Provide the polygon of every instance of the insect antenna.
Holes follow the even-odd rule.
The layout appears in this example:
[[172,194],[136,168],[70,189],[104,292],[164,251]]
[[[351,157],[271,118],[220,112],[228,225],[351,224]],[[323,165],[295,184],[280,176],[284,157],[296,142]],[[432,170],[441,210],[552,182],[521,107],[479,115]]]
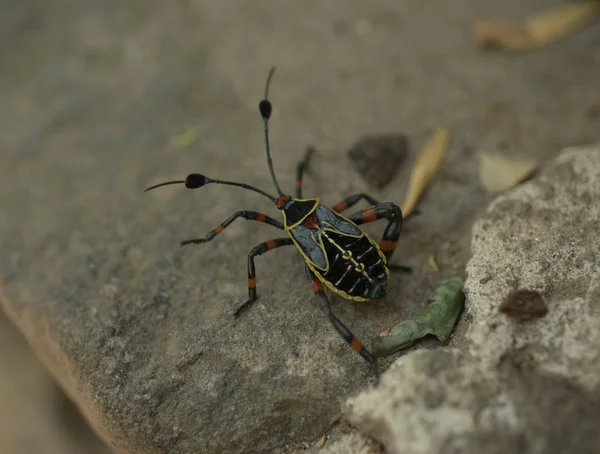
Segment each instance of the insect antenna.
[[[277,199],[266,192],[260,189],[250,185],[236,182],[212,179],[203,175],[197,173],[193,173],[187,176],[185,180],[176,180],[164,182],[150,186],[143,191],[146,192],[163,186],[175,184],[184,184],[189,189],[197,189],[207,184],[214,183],[241,187],[259,193],[275,203],[277,203]],[[276,67],[272,67],[268,74],[265,88],[264,99],[259,102],[259,110],[264,122],[264,131],[268,166],[271,174],[272,180],[279,195],[283,195],[276,178],[270,153],[270,146],[268,128],[268,121],[272,112],[272,105],[268,98],[268,92],[271,80]]]
[[196,189],[211,183],[213,183],[241,187],[258,193],[268,198],[275,204],[278,200],[266,192],[253,186],[247,184],[229,181],[213,179],[197,173],[193,173],[188,175],[185,180],[176,180],[159,183],[151,186],[145,189],[144,192],[146,192],[163,186],[175,184],[184,184],[189,189]]
[[268,92],[271,80],[275,70],[275,66],[269,71],[265,87],[264,99],[259,102],[259,111],[262,117],[264,124],[264,132],[266,148],[267,161],[268,165],[274,185],[279,195],[283,195],[283,194],[277,181],[273,167],[270,151],[270,145],[268,127],[268,121],[272,112],[272,105],[268,98]]

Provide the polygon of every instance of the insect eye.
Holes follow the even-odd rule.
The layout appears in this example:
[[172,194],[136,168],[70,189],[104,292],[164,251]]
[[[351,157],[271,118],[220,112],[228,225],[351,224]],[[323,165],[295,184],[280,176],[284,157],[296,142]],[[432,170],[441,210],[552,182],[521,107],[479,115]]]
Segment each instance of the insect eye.
[[190,189],[193,189],[198,188],[206,184],[206,177],[200,174],[194,173],[189,175],[188,175],[185,181],[185,186]]

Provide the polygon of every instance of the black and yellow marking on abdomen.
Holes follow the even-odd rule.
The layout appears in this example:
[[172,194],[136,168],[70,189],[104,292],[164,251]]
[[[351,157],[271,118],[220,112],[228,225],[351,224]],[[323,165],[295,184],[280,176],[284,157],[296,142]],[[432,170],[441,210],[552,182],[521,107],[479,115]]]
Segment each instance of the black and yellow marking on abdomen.
[[[307,259],[307,265],[319,280],[333,292],[347,299],[359,302],[364,302],[370,299],[364,296],[364,290],[374,280],[388,279],[389,271],[386,265],[386,258],[376,242],[365,233],[347,248],[333,241],[337,245],[332,247],[338,254],[333,256],[330,248],[328,252],[329,266],[327,270],[320,270],[316,268]],[[357,262],[365,265],[365,273],[354,270],[355,265],[351,264],[352,270],[348,271],[347,260],[342,257],[342,250],[351,250]],[[364,252],[361,256],[357,251]],[[342,247],[341,251],[336,246]],[[349,237],[341,237],[347,239]]]

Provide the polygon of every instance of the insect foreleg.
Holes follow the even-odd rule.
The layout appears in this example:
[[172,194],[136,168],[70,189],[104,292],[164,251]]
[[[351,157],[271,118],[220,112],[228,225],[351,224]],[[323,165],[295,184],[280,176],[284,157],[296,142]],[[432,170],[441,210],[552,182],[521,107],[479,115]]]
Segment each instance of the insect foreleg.
[[182,241],[180,244],[182,246],[190,244],[199,244],[207,242],[211,240],[236,219],[241,217],[247,220],[252,220],[269,224],[283,230],[284,228],[282,223],[270,217],[260,213],[252,211],[239,211],[236,212],[224,221],[216,228],[208,232],[204,238],[196,239],[190,239]]
[[235,318],[238,316],[244,311],[250,307],[257,299],[256,286],[256,277],[254,259],[255,257],[273,249],[284,246],[293,244],[292,238],[279,238],[272,240],[260,244],[254,247],[250,252],[248,256],[248,292],[249,296],[248,300],[241,305],[234,313]]

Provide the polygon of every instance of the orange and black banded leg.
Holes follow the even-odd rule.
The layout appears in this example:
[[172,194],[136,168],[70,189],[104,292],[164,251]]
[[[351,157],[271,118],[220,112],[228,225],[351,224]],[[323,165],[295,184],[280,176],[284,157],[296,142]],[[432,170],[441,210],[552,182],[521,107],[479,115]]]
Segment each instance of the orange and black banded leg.
[[302,197],[302,189],[303,175],[305,171],[308,167],[310,160],[315,151],[314,147],[308,147],[306,151],[303,159],[299,162],[297,166],[296,177],[296,198],[301,199]]
[[364,193],[359,193],[346,198],[333,206],[334,211],[341,213],[356,204],[363,199],[368,201],[369,204],[373,205],[377,205],[379,202],[368,194]]
[[207,242],[211,240],[236,219],[241,217],[247,220],[252,220],[269,224],[283,230],[284,228],[282,223],[270,217],[260,213],[252,211],[238,211],[232,215],[214,229],[208,232],[204,238],[196,239],[192,239],[181,241],[180,244],[182,246],[190,244],[199,244]]
[[235,318],[238,316],[244,311],[250,307],[257,299],[256,284],[256,276],[254,260],[255,257],[276,248],[293,244],[292,238],[286,237],[288,238],[280,238],[267,241],[256,246],[248,253],[248,292],[249,296],[248,300],[241,305],[234,313]]
[[[391,202],[384,202],[366,208],[348,217],[352,221],[358,225],[373,222],[380,219],[387,219],[389,223],[383,234],[382,240],[379,244],[381,250],[384,254],[389,262],[396,248],[397,242],[402,230],[403,219],[401,208]],[[395,265],[388,265],[389,268],[409,272],[411,271],[410,267]]]
[[[371,205],[378,205],[379,203],[377,200],[368,194],[364,193],[359,193],[346,198],[333,206],[334,211],[341,213],[356,204],[360,201],[364,199]],[[403,216],[403,221],[405,221],[413,215],[420,214],[419,210],[415,208],[408,216]]]
[[379,379],[379,371],[377,359],[373,354],[371,354],[352,332],[333,314],[330,301],[328,297],[325,293],[323,284],[318,279],[307,267],[307,273],[312,281],[312,286],[318,301],[319,305],[326,315],[331,323],[346,342],[350,345],[353,350],[357,353],[373,367],[377,379]]

